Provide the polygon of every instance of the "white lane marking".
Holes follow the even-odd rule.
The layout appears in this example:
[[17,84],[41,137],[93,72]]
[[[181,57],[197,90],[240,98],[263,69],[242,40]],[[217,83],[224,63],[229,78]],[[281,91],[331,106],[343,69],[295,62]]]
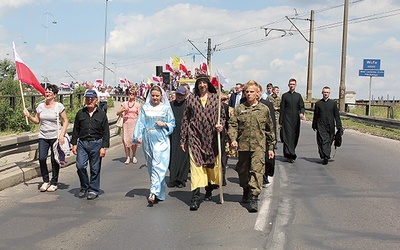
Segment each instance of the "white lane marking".
[[270,204],[272,193],[272,187],[273,183],[272,178],[269,178],[270,183],[267,188],[263,188],[262,198],[262,202],[258,212],[258,214],[254,228],[254,230],[259,231],[264,231],[264,230],[266,226],[268,214],[269,214]]

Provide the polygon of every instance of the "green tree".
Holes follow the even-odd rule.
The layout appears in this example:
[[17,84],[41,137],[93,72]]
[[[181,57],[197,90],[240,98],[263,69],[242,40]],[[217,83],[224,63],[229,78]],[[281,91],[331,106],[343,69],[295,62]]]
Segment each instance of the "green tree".
[[3,59],[5,60],[0,61],[0,79],[10,78],[12,79],[14,78],[16,74],[16,70],[15,65],[12,61],[8,59]]

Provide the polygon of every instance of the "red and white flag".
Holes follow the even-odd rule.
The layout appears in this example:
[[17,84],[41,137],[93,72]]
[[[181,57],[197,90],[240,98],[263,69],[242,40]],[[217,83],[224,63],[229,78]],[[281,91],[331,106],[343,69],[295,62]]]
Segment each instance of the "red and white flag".
[[161,83],[163,82],[163,78],[161,77],[157,77],[159,76],[152,75],[152,79],[154,82]]
[[201,62],[199,69],[200,68],[202,74],[204,74],[209,75],[209,71],[208,67],[207,62],[203,60],[202,64]]
[[44,96],[45,96],[45,89],[42,87],[32,71],[29,68],[22,60],[16,51],[14,42],[13,44],[13,48],[14,52],[15,60],[17,75],[18,78],[21,82],[32,86]]
[[69,88],[70,87],[68,83],[61,82],[61,87],[64,88]]
[[185,64],[184,63],[184,62],[181,58],[180,60],[179,69],[183,71],[186,75],[189,75],[188,70]]
[[120,83],[124,84],[126,81],[126,79],[124,79],[120,78]]
[[229,79],[225,77],[222,73],[217,70],[216,69],[215,75],[212,77],[211,82],[214,87],[217,87],[219,83],[222,87],[227,85],[228,83],[229,85]]
[[166,70],[170,71],[172,74],[174,71],[174,70],[172,66],[172,59],[170,56],[168,63],[167,61],[165,66]]

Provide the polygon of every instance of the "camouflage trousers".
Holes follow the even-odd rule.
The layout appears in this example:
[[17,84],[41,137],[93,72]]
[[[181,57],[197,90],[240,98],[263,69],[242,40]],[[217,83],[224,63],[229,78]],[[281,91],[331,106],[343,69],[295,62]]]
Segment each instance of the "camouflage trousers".
[[261,193],[262,189],[263,181],[263,177],[265,170],[265,151],[238,151],[238,161],[236,166],[236,170],[238,173],[240,186],[244,188],[250,188],[251,195],[257,196]]

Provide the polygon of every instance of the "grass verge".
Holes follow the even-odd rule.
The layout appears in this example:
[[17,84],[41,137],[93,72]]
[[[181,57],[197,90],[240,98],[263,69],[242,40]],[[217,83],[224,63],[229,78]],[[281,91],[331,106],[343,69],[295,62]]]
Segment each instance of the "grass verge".
[[391,139],[400,140],[400,129],[387,128],[379,126],[366,124],[364,123],[357,122],[350,119],[342,119],[342,124],[345,129],[351,129],[356,130],[360,132],[373,135]]

